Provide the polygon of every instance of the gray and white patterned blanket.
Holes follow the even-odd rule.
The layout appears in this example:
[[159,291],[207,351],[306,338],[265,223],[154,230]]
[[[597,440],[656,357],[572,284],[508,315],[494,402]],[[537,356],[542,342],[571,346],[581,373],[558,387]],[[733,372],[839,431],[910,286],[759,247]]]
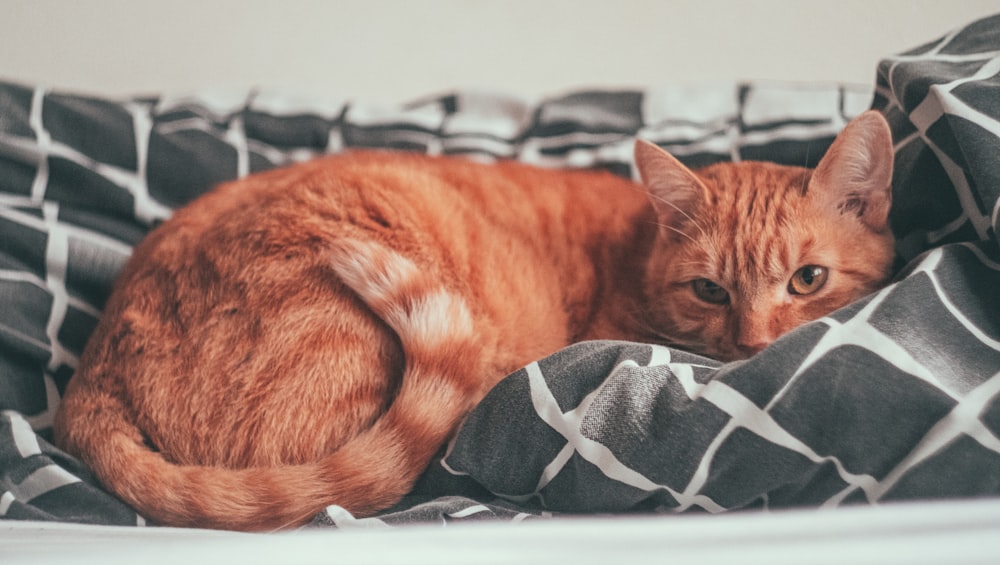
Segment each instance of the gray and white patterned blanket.
[[316,518],[315,525],[376,525],[488,518],[514,520],[557,513],[661,513],[847,504],[1000,495],[1000,165],[1000,17],[994,15],[880,64],[875,91],[837,86],[752,84],[610,92],[580,91],[535,102],[508,95],[460,92],[393,107],[298,99],[274,91],[216,92],[113,100],[0,81],[0,518],[116,524],[145,524],[132,510],[103,491],[85,467],[50,444],[52,416],[115,277],[134,245],[158,220],[218,182],[346,147],[371,147],[521,160],[545,166],[605,168],[629,176],[633,136],[655,140],[691,166],[732,159],[762,159],[813,166],[845,122],[871,105],[885,112],[893,127],[897,158],[892,225],[900,239],[901,270],[893,286],[793,332],[749,361],[724,364],[663,347],[621,342],[580,343],[528,366],[503,380],[466,421],[457,437],[404,501],[379,517],[360,520],[333,506]]

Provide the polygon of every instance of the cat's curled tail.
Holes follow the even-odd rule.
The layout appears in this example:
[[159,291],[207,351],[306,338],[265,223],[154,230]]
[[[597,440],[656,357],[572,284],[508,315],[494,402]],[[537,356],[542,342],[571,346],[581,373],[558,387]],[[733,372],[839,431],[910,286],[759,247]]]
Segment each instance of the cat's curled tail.
[[110,394],[102,395],[91,425],[103,428],[96,434],[92,427],[87,436],[87,460],[110,489],[146,517],[159,524],[254,531],[272,530],[303,524],[328,505],[339,505],[357,516],[370,515],[400,501],[480,396],[481,379],[474,368],[454,361],[468,356],[454,353],[476,346],[472,315],[462,297],[435,282],[408,259],[378,244],[351,240],[337,241],[331,255],[333,270],[398,334],[407,361],[400,388],[392,405],[375,424],[323,459],[309,464],[241,469],[175,465],[147,446],[122,401]]

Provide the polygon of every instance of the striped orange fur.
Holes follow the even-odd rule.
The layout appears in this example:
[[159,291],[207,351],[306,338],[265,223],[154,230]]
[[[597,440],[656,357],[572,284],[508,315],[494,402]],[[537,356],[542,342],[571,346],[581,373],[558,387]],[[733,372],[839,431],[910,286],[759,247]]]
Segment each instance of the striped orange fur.
[[140,244],[122,274],[66,392],[56,423],[56,443],[88,464],[107,488],[159,524],[264,531],[299,525],[333,503],[363,517],[399,501],[463,418],[499,379],[525,364],[579,340],[602,338],[670,343],[725,360],[750,356],[790,329],[872,292],[890,276],[893,240],[887,225],[892,157],[889,131],[882,116],[869,111],[849,124],[814,171],[763,163],[720,164],[693,173],[653,144],[636,142],[636,159],[643,185],[603,173],[543,170],[515,163],[484,165],[458,159],[374,152],[348,153],[258,175],[221,186],[175,214]]

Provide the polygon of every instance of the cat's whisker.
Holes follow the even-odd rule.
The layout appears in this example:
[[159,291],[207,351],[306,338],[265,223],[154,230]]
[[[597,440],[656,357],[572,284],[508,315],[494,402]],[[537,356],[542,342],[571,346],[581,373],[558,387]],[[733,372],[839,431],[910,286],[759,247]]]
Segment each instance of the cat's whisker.
[[650,222],[650,223],[659,227],[664,228],[684,237],[695,243],[697,243],[696,239],[688,234],[672,226],[658,222]]
[[[658,195],[654,194],[641,185],[637,185],[632,187],[635,191],[644,193],[649,198],[667,205],[671,207],[697,228],[702,236],[706,236],[706,231],[703,225],[698,222],[696,218],[695,218],[672,202]],[[684,235],[690,238],[690,237],[685,234]]]
[[704,341],[690,337],[684,338],[670,334],[661,326],[654,325],[648,318],[649,309],[629,308],[625,312],[636,326],[637,330],[644,335],[643,340],[648,342],[695,354],[712,357],[711,353],[705,353],[711,350]]
[[646,310],[630,309],[626,312],[635,323],[639,331],[645,334],[650,341],[654,341],[661,344],[673,347],[678,347],[683,349],[691,347],[698,347],[697,343],[690,341],[681,340],[673,336],[669,335],[661,328],[655,326],[646,319]]
[[[807,141],[805,151],[805,162],[803,167],[809,167],[809,154],[811,146],[811,141]],[[808,179],[808,175],[803,175],[800,190],[800,194],[805,194],[807,190]]]
[[290,520],[274,528],[267,530],[261,533],[273,534],[277,533],[281,531],[292,527],[298,525],[301,521],[294,520]]
[[707,236],[707,233],[704,227],[692,216],[674,203],[658,195],[652,193],[648,193],[650,198],[654,199],[669,206],[679,213],[689,222],[695,226],[703,237]]

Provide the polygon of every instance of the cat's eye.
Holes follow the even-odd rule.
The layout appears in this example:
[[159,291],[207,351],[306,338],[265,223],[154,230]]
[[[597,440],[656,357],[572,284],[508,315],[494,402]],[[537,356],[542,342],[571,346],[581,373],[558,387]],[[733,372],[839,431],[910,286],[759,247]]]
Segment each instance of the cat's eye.
[[699,299],[712,304],[725,304],[729,302],[729,293],[719,285],[708,279],[697,279],[692,282],[692,287],[695,294]]
[[828,270],[824,267],[813,265],[808,265],[801,268],[794,274],[789,282],[788,289],[789,293],[796,295],[808,295],[817,292],[826,283],[828,276]]

